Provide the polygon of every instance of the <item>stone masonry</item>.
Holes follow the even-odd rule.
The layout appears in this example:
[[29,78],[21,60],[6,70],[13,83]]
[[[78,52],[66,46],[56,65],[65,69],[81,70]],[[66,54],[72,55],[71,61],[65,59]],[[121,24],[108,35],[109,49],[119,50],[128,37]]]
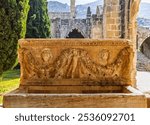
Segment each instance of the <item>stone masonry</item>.
[[87,11],[87,15],[86,19],[76,19],[76,13],[75,4],[75,0],[70,0],[71,5],[70,10],[70,12],[60,12],[62,13],[56,12],[51,12],[50,11],[49,16],[51,20],[51,37],[54,38],[67,38],[69,35],[73,30],[77,30],[84,38],[101,38],[103,37],[102,28],[103,30],[102,23],[102,16],[103,10],[102,6],[97,6],[96,14],[92,14],[91,11],[90,7],[88,7]]
[[[71,0],[71,11],[72,12],[68,13],[68,20],[67,18],[59,18],[62,17],[67,17],[62,15],[64,13],[57,13],[58,16],[52,17],[51,13],[49,13],[51,21],[51,30],[52,38],[69,38],[71,32],[72,34],[74,30],[76,30],[85,38],[99,39],[100,38],[111,38],[115,39],[120,38],[125,39],[129,39],[134,43],[135,53],[136,51],[137,31],[137,23],[136,19],[139,8],[140,0],[104,0],[104,4],[103,8],[98,6],[97,9],[96,14],[91,14],[90,8],[89,7],[87,11],[87,15],[86,19],[76,19],[75,16],[72,19],[72,13],[76,13],[74,7],[75,2]],[[136,55],[134,59],[136,65]]]
[[70,0],[71,5],[70,12],[64,12],[60,13],[56,12],[50,12],[49,14],[51,21],[51,28],[52,38],[64,38],[68,37],[69,33],[70,33],[75,29],[85,37],[83,38],[124,38],[129,39],[133,41],[136,48],[137,25],[136,18],[139,8],[139,6],[140,0],[104,0],[104,6],[98,6],[96,12],[96,14],[92,14],[90,8],[90,6],[87,10],[87,15],[86,19],[76,19],[76,17],[75,0]]

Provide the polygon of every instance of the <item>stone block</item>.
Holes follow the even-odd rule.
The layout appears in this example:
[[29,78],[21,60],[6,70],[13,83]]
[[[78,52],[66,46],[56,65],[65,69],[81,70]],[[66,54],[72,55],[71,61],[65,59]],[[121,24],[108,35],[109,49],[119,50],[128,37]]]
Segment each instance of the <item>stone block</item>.
[[106,23],[108,25],[116,23],[115,22],[115,18],[107,18]]
[[111,25],[111,30],[113,31],[118,29],[119,28],[115,25]]
[[19,41],[19,60],[21,68],[21,76],[20,85],[18,89],[12,92],[5,95],[4,100],[3,106],[6,108],[25,108],[29,107],[36,108],[50,108],[48,107],[56,108],[72,108],[91,107],[96,108],[103,107],[107,108],[120,107],[147,107],[147,101],[145,97],[142,93],[136,91],[133,87],[129,87],[134,85],[136,81],[135,76],[134,60],[133,59],[135,54],[132,42],[128,40],[118,39],[107,39],[103,40],[97,39],[23,39]]
[[[123,92],[125,93],[101,93],[99,90],[99,93],[91,94],[93,93],[76,93],[64,94],[52,93],[54,94],[44,93],[37,94],[35,93],[28,93],[18,90],[16,90],[6,95],[4,99],[4,103],[3,107],[8,108],[53,108],[147,108],[147,101],[144,95],[139,92],[131,87],[126,87],[124,91],[126,91],[129,93]],[[130,90],[131,88],[132,90],[132,91]]]
[[[116,39],[114,40],[103,40],[81,39],[28,39],[24,40],[20,40],[19,43],[20,48],[19,49],[19,59],[21,66],[21,86],[24,86],[34,84],[41,84],[44,82],[45,85],[60,84],[60,82],[56,79],[66,80],[70,81],[70,86],[72,83],[72,81],[76,81],[76,84],[82,85],[82,83],[86,83],[86,81],[91,82],[99,83],[100,84],[107,81],[107,84],[120,85],[132,85],[135,81],[135,76],[132,75],[133,69],[133,62],[134,53],[131,42],[127,40]],[[114,51],[114,45],[116,49]],[[113,31],[109,33],[114,33]]]

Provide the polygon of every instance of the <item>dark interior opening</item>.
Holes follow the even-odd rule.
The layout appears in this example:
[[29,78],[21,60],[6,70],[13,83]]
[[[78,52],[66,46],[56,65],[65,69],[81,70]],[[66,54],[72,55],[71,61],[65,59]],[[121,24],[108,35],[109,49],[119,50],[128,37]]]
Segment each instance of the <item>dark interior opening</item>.
[[140,49],[143,54],[150,59],[150,37],[149,37],[145,40],[144,41],[141,46]]
[[76,29],[75,29],[71,32],[70,32],[66,38],[84,38],[84,36],[80,33],[82,32],[80,32]]

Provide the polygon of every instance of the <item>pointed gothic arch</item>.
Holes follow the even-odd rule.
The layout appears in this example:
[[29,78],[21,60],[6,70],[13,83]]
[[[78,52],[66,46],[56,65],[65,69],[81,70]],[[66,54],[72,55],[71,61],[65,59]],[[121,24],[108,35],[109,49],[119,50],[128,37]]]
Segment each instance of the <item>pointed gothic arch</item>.
[[81,32],[77,29],[76,28],[74,29],[70,32],[69,33],[66,38],[84,38],[84,37]]
[[150,37],[149,37],[147,38],[146,38],[142,44],[140,49],[143,54],[150,59]]

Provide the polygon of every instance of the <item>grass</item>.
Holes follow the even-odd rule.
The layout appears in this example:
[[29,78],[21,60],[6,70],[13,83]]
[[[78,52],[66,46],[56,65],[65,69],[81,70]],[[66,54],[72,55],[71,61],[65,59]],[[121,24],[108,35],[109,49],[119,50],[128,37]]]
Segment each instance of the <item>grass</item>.
[[19,86],[19,82],[20,72],[19,70],[11,70],[3,73],[3,78],[1,82],[0,80],[0,104],[2,104],[2,99],[3,97],[2,96],[3,94],[13,90],[17,88]]
[[0,104],[2,104],[2,100],[3,100],[2,96],[0,96]]

